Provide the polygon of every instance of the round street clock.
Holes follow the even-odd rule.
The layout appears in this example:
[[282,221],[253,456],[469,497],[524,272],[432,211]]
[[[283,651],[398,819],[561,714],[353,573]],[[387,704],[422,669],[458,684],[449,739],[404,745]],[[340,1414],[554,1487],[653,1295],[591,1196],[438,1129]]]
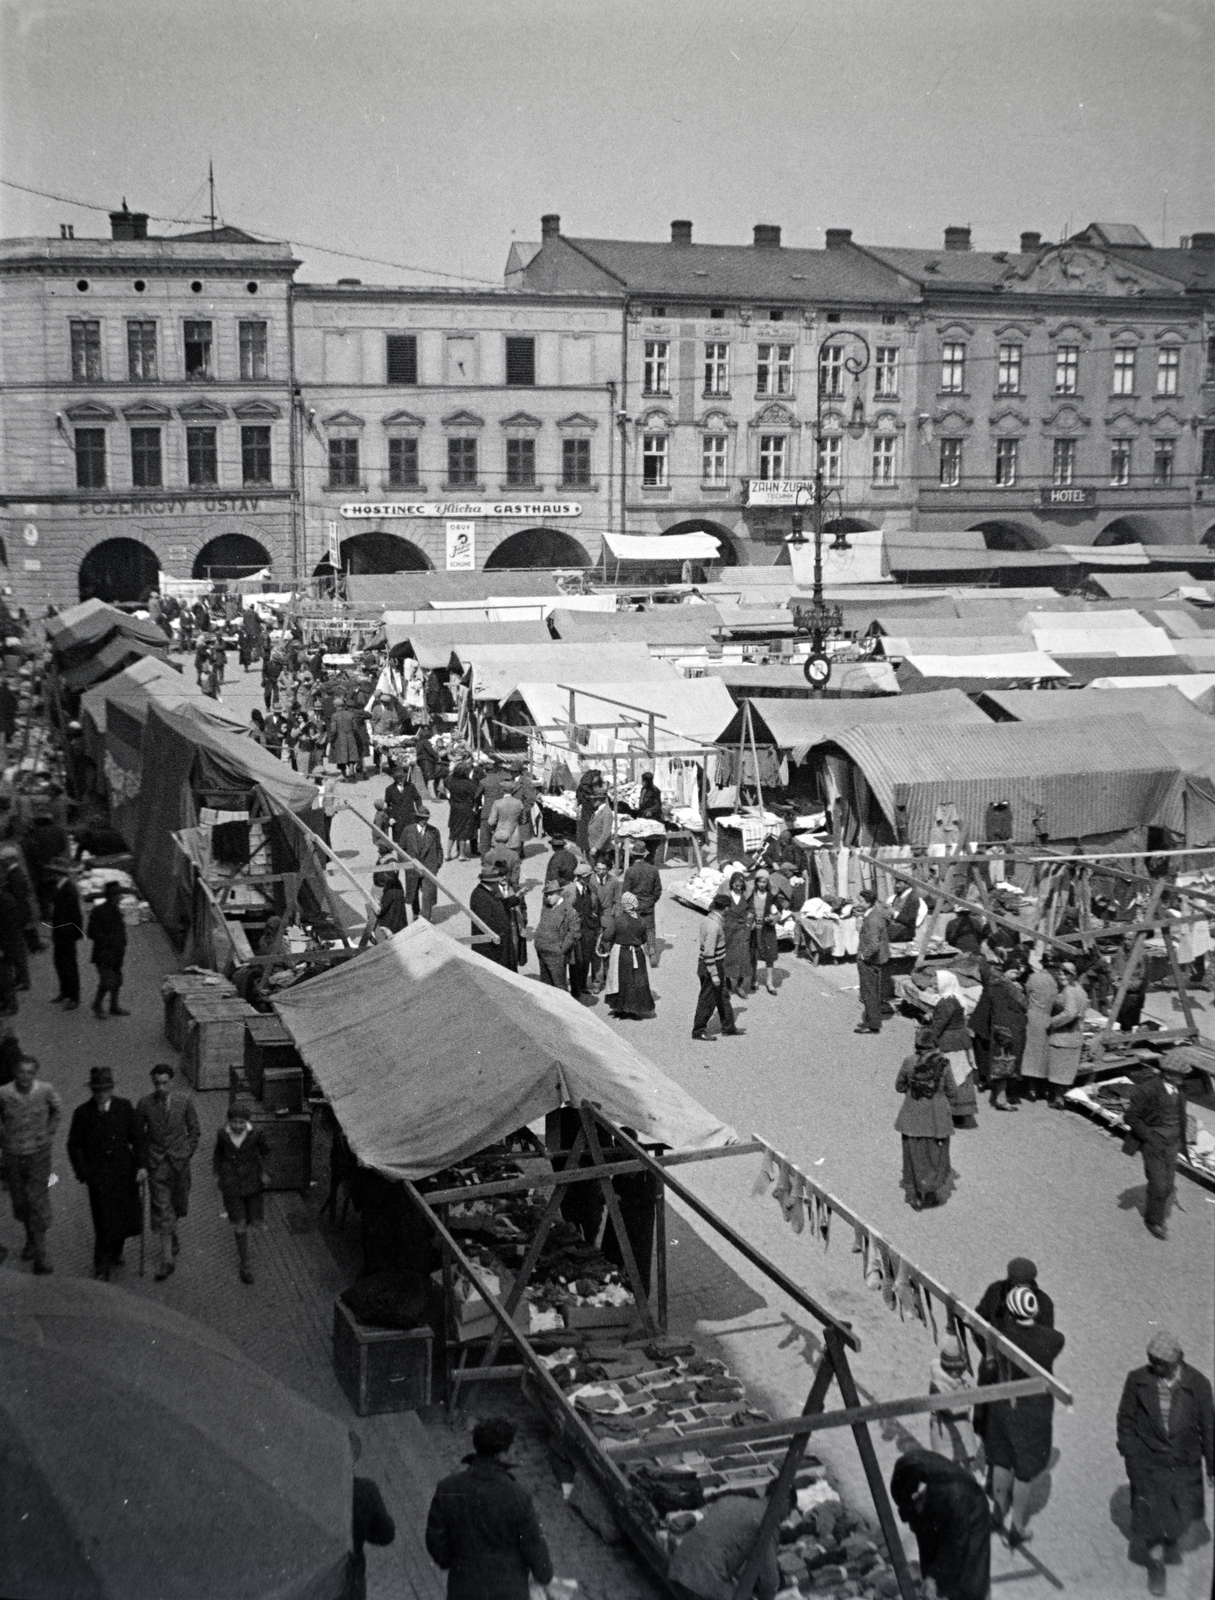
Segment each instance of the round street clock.
[[806,662],[803,669],[805,677],[809,683],[816,687],[825,687],[831,675],[831,662],[825,657],[818,654],[809,658]]

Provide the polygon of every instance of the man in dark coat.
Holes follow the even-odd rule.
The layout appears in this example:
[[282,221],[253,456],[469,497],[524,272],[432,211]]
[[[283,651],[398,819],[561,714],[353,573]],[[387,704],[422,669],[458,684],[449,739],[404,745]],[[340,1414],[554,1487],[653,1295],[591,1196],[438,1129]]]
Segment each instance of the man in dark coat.
[[1160,1240],[1167,1239],[1166,1216],[1175,1188],[1177,1159],[1187,1142],[1187,1102],[1181,1086],[1188,1075],[1188,1067],[1169,1053],[1158,1062],[1158,1071],[1132,1090],[1126,1115],[1131,1140],[1142,1152],[1147,1188],[1144,1219],[1148,1231]]
[[645,845],[639,842],[633,845],[633,857],[623,876],[621,892],[630,892],[636,896],[638,903],[638,916],[645,926],[647,955],[651,966],[657,968],[659,960],[655,917],[656,905],[662,894],[662,885],[659,871],[648,858]]
[[113,1094],[114,1076],[108,1067],[93,1067],[89,1077],[90,1099],[74,1111],[67,1142],[68,1156],[77,1181],[87,1184],[94,1230],[94,1276],[108,1281],[112,1268],[121,1265],[124,1240],[142,1232],[142,1205],[138,1185],[143,1176],[139,1122],[132,1103]]
[[65,862],[61,868],[51,901],[50,915],[53,961],[59,988],[53,1003],[62,1003],[66,1011],[78,1008],[80,996],[80,978],[76,947],[84,935],[84,916],[79,894],[70,871]]
[[180,1248],[177,1223],[187,1215],[191,1178],[190,1164],[201,1138],[200,1124],[191,1096],[169,1090],[175,1071],[168,1063],[157,1063],[151,1070],[153,1092],[141,1098],[136,1108],[141,1144],[141,1161],[148,1175],[152,1229],[160,1238],[161,1260],[154,1277],[161,1282],[173,1273]]
[[880,1034],[882,1023],[885,973],[890,957],[887,908],[879,902],[875,890],[866,888],[862,893],[862,900],[866,907],[860,926],[857,959],[859,990],[863,1014],[861,1022],[853,1031],[862,1034]]
[[416,821],[421,801],[415,786],[409,781],[402,767],[398,765],[394,770],[393,778],[385,791],[382,804],[388,823],[388,830],[395,842],[400,843],[404,830]]
[[106,1015],[103,1006],[106,995],[110,1000],[109,1016],[126,1016],[130,1013],[119,1006],[118,997],[122,982],[127,937],[126,928],[120,908],[120,886],[115,880],[107,883],[103,901],[95,907],[89,918],[86,933],[92,944],[91,962],[98,970],[98,986],[92,1008],[95,1016],[100,1020]]
[[390,936],[394,936],[405,928],[409,921],[405,892],[398,873],[394,870],[383,868],[376,872],[374,881],[382,884],[382,894],[377,916],[376,927],[385,929]]
[[[1014,1257],[1007,1263],[1005,1279],[991,1282],[984,1291],[975,1309],[979,1317],[994,1327],[1005,1314],[1009,1291],[1016,1287],[1027,1287],[1033,1291],[1037,1305],[1036,1321],[1042,1326],[1054,1328],[1054,1301],[1037,1283],[1037,1265],[1030,1258]],[[973,1337],[981,1355],[986,1354],[986,1339],[975,1331]]]
[[552,842],[553,848],[545,869],[546,880],[555,879],[563,885],[573,881],[579,861],[578,856],[565,840],[555,837]]
[[480,819],[478,840],[479,852],[483,857],[489,849],[492,841],[492,830],[489,821],[490,813],[497,800],[507,791],[507,777],[499,764],[495,763],[486,769],[479,778],[477,788],[477,797]]
[[45,918],[50,911],[52,895],[57,882],[60,867],[70,856],[70,841],[66,828],[52,817],[40,814],[34,818],[24,845],[26,858],[33,876],[35,889]]
[[969,1471],[936,1453],[916,1448],[901,1455],[891,1477],[891,1496],[901,1518],[916,1536],[922,1577],[933,1580],[939,1600],[988,1600],[990,1589],[990,1519],[986,1495]]
[[503,1458],[514,1440],[515,1429],[507,1419],[491,1416],[478,1422],[473,1431],[474,1454],[464,1457],[464,1470],[439,1481],[430,1507],[425,1536],[427,1551],[440,1568],[448,1571],[447,1600],[528,1600],[529,1576],[544,1586],[554,1577],[551,1559],[530,1495],[515,1483]]
[[25,943],[20,911],[17,902],[4,886],[0,883],[0,1014],[16,1014],[18,1007],[17,997],[18,977],[23,968],[27,973],[25,987],[29,988],[28,975],[28,950]]
[[17,717],[19,706],[18,697],[7,679],[0,679],[0,737],[7,743],[15,738],[17,730]]
[[1147,1547],[1149,1593],[1162,1596],[1166,1591],[1165,1564],[1178,1562],[1177,1544],[1191,1525],[1204,1517],[1203,1464],[1209,1481],[1215,1478],[1215,1412],[1211,1385],[1205,1376],[1184,1362],[1181,1344],[1172,1334],[1160,1329],[1147,1346],[1148,1365],[1131,1371],[1127,1376],[1117,1414],[1117,1447],[1124,1460],[1132,1494],[1132,1538]]
[[345,705],[335,710],[329,722],[328,735],[330,756],[348,781],[357,781],[362,775],[362,765],[368,749],[365,715],[357,705]]
[[578,999],[587,992],[590,975],[600,935],[601,924],[599,899],[593,884],[593,872],[589,863],[579,863],[575,870],[571,907],[579,923],[579,939],[569,958],[569,986],[571,995]]
[[[442,839],[437,829],[429,822],[430,814],[428,807],[420,804],[416,809],[415,820],[404,828],[399,841],[401,848],[422,866],[437,875],[444,861]],[[406,901],[416,914],[431,922],[438,894],[437,885],[423,874],[407,866],[404,889]]]
[[478,884],[470,896],[469,909],[499,937],[496,944],[489,940],[474,923],[473,930],[474,948],[491,960],[511,971],[518,971],[520,955],[516,910],[521,898],[509,892],[505,869],[496,863],[482,868]]
[[1024,992],[1011,976],[998,967],[989,967],[981,996],[970,1019],[970,1028],[974,1036],[981,1079],[990,1088],[992,1105],[994,1109],[1015,1110],[1017,1106],[1008,1099],[1009,1086],[1017,1078],[1025,1045],[1027,1001]]

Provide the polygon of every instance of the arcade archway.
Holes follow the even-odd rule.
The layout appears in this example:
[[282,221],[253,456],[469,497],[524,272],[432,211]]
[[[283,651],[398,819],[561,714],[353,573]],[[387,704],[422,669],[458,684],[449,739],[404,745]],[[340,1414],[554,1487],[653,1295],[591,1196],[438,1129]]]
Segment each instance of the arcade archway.
[[382,575],[404,572],[431,570],[431,562],[418,546],[398,536],[378,531],[359,533],[343,541],[339,548],[339,560],[343,571],[357,575]]
[[81,601],[96,597],[107,602],[143,602],[159,585],[160,563],[154,552],[146,544],[127,538],[115,538],[100,542],[86,554],[80,566],[78,576],[78,590]]
[[834,535],[840,533],[846,535],[870,531],[879,531],[879,527],[868,520],[856,516],[842,515],[834,518],[824,523],[824,532]]
[[489,554],[485,563],[485,570],[530,569],[566,567],[587,568],[591,564],[589,555],[581,543],[569,534],[554,528],[536,527],[511,534]]
[[271,566],[271,555],[260,542],[246,535],[231,533],[212,539],[200,550],[193,563],[192,574],[194,579],[215,580],[235,580],[246,577]]
[[1163,534],[1155,520],[1144,515],[1127,515],[1112,521],[1098,535],[1094,541],[1094,546],[1105,547],[1135,543],[1152,544],[1166,542]]
[[1201,541],[1202,545],[1208,548],[1215,548],[1215,523],[1212,523],[1203,536]]
[[719,540],[719,565],[724,566],[733,566],[739,564],[737,548],[730,530],[717,522],[703,518],[695,518],[685,520],[662,530],[662,537],[701,532],[711,535]]
[[1050,548],[1050,540],[1038,530],[1018,522],[1005,520],[988,520],[975,525],[969,530],[982,532],[986,549],[1009,552],[1022,552]]

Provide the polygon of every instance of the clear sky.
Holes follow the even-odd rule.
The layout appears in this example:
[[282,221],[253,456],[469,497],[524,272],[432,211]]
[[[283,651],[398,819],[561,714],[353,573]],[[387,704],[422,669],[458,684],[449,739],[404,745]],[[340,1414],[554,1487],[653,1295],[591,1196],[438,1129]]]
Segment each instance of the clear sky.
[[[298,245],[304,279],[421,282],[420,267],[499,283],[511,238],[537,239],[541,213],[555,210],[571,235],[665,239],[671,218],[692,218],[698,241],[748,243],[756,220],[782,223],[785,243],[820,247],[826,226],[850,226],[861,242],[935,244],[946,224],[970,223],[976,248],[1014,248],[1022,228],[1055,238],[1092,220],[1137,222],[1156,244],[1215,224],[1215,0],[283,0],[0,0],[0,177],[74,200],[196,220],[205,217],[207,160],[214,159],[217,209],[224,220]],[[3,235],[107,234],[104,212],[0,187]],[[320,251],[319,245],[383,260],[359,261]]]

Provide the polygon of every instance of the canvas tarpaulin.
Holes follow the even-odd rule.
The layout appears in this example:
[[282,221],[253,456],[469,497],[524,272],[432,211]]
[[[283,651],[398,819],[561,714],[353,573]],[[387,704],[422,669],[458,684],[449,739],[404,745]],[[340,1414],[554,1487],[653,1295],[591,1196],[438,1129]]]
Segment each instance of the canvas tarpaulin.
[[680,646],[707,649],[720,625],[720,616],[714,606],[690,604],[662,605],[638,612],[634,611],[609,614],[575,612],[558,607],[549,619],[552,630],[559,639],[584,642],[640,640],[653,649]]
[[570,995],[505,970],[422,920],[343,966],[279,994],[274,1005],[305,1061],[322,1087],[355,1153],[364,1164],[395,1177],[420,1179],[465,1158],[570,1100],[590,1099],[617,1123],[636,1129],[641,1138],[679,1149],[709,1148],[734,1141],[737,1135]]
[[503,701],[521,681],[535,681],[541,670],[545,679],[556,682],[645,682],[669,684],[680,681],[672,665],[651,655],[644,643],[572,643],[550,639],[546,644],[462,645],[458,652],[463,667],[472,669],[474,698]]
[[[985,715],[963,694],[954,688],[914,696],[909,702],[900,696],[845,700],[826,699],[796,700],[759,697],[752,699],[756,742],[774,744],[789,754],[794,763],[801,763],[813,746],[837,737],[843,729],[889,723],[939,722],[946,725],[986,724]],[[742,726],[741,710],[717,739],[722,744],[738,743]]]

